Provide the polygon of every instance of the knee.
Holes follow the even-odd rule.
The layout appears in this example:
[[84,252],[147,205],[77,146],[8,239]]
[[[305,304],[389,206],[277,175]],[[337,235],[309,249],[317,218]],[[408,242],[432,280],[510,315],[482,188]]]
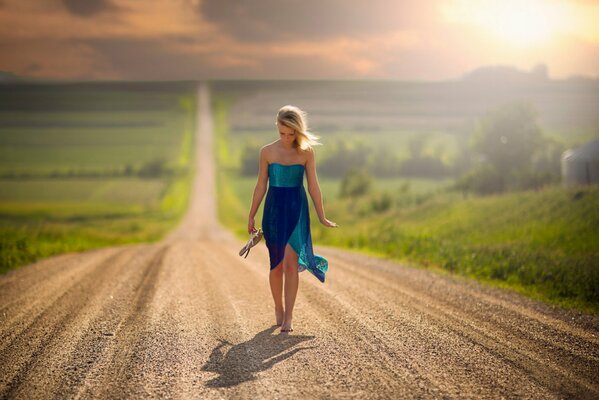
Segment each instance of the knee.
[[295,263],[291,260],[287,260],[289,261],[283,262],[283,270],[286,276],[296,274],[298,273],[297,267],[297,263]]

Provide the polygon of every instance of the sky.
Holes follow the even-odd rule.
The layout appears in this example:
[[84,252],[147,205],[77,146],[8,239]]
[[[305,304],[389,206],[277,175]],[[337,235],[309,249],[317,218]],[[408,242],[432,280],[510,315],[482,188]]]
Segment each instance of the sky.
[[481,66],[507,65],[526,70],[545,63],[550,77],[559,79],[575,76],[599,77],[599,23],[599,0],[432,0],[410,1],[376,0],[38,0],[0,0],[0,70],[23,76],[56,79],[131,79],[135,80],[238,79],[369,79],[440,80],[455,79]]

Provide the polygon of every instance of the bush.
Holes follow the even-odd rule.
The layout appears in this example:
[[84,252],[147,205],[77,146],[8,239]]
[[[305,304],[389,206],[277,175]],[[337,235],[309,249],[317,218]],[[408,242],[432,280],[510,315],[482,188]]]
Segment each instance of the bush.
[[477,152],[501,174],[505,175],[511,171],[524,169],[530,166],[533,154],[544,143],[541,131],[537,124],[537,115],[533,106],[527,103],[511,103],[493,110],[484,116],[480,121],[474,136],[472,145]]
[[141,177],[159,177],[163,175],[168,172],[165,160],[161,159],[156,159],[146,163],[142,165],[137,174]]
[[393,202],[393,198],[391,194],[387,192],[384,192],[371,199],[371,208],[373,211],[378,213],[388,211],[386,210],[390,209]]
[[456,188],[463,191],[470,191],[479,194],[489,194],[498,193],[504,190],[504,180],[503,178],[496,169],[489,165],[483,165],[478,168],[468,173],[459,179],[456,183]]
[[340,197],[357,197],[362,196],[370,192],[373,184],[373,178],[368,172],[366,168],[360,167],[354,167],[349,170],[344,177],[341,183]]

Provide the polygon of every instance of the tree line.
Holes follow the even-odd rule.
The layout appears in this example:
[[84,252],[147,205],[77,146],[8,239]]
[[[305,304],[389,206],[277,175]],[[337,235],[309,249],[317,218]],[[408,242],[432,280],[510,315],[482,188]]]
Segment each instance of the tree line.
[[[527,190],[560,181],[560,165],[561,155],[566,149],[564,144],[544,135],[539,125],[537,112],[529,102],[513,102],[491,110],[477,120],[465,143],[460,143],[454,162],[450,166],[439,157],[424,153],[428,138],[424,135],[412,137],[408,142],[409,157],[401,159],[394,149],[381,145],[377,147],[362,142],[352,143],[343,140],[332,144],[332,148],[319,163],[318,169],[319,175],[347,180],[354,176],[351,187],[363,185],[364,189],[353,189],[349,191],[358,194],[368,192],[368,179],[380,177],[396,177],[441,179],[451,177],[456,179],[455,189],[480,194],[490,194],[513,190]],[[255,176],[258,172],[258,156],[261,145],[251,141],[246,143],[242,152],[240,173],[245,176]]]
[[86,169],[70,167],[70,168],[35,171],[17,171],[13,170],[5,171],[0,174],[0,178],[5,179],[16,179],[20,180],[27,179],[52,179],[75,178],[96,178],[119,177],[161,178],[171,177],[184,175],[187,171],[186,167],[177,167],[169,165],[165,159],[153,159],[139,165],[133,165],[129,163],[119,167]]

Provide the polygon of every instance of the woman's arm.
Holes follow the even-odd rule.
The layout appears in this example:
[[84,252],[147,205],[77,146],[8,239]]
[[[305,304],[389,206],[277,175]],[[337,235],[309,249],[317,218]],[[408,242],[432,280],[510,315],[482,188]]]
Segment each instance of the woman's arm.
[[258,179],[253,193],[252,202],[249,214],[248,223],[248,233],[252,233],[255,229],[254,224],[255,224],[254,219],[258,209],[261,203],[265,193],[267,189],[268,175],[268,161],[267,161],[264,147],[260,149],[259,162],[259,166]]
[[311,148],[308,152],[308,157],[305,168],[306,168],[306,174],[308,187],[308,191],[312,199],[320,222],[327,227],[335,227],[338,225],[325,217],[325,214],[322,195],[316,173],[315,157],[314,150]]

